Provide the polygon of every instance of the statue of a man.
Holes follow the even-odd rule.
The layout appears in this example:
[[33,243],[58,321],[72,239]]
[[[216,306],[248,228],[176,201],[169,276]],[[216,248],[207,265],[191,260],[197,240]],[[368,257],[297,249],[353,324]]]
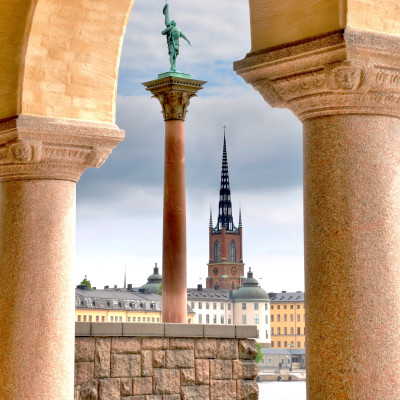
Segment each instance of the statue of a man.
[[169,12],[169,7],[168,3],[164,5],[163,13],[165,16],[165,21],[166,29],[162,31],[162,35],[166,35],[168,45],[168,49],[170,57],[171,72],[176,72],[176,59],[179,52],[179,39],[182,38],[187,41],[191,47],[191,44],[187,37],[183,33],[180,29],[176,27],[176,21],[170,21]]

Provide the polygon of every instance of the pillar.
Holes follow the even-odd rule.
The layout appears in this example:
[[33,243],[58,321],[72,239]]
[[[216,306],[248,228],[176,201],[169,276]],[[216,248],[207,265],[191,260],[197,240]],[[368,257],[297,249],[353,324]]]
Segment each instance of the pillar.
[[75,227],[75,189],[77,180],[87,167],[99,167],[123,136],[123,132],[111,124],[97,124],[20,115],[10,120],[0,122],[0,339],[0,399],[37,399],[41,398],[69,400],[73,399],[74,373],[74,299],[73,262]]
[[400,71],[400,38],[356,29],[347,28],[340,31],[251,53],[244,59],[235,63],[235,70],[273,106],[290,108],[303,123],[304,147],[304,201],[307,393],[308,400],[374,400],[378,399],[395,400],[400,398],[400,275]]
[[186,253],[186,213],[185,190],[185,159],[184,136],[184,121],[190,100],[206,82],[193,80],[187,77],[180,77],[178,73],[160,74],[160,79],[144,83],[145,87],[161,102],[165,124],[165,148],[164,181],[163,226],[163,269],[162,273],[163,279],[162,295],[163,299],[162,316],[163,322],[172,323],[187,323],[187,286]]

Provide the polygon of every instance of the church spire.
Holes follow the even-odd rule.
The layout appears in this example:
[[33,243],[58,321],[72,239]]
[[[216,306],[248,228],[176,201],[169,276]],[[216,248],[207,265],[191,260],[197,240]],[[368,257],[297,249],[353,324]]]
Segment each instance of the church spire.
[[241,210],[241,206],[240,204],[239,211],[239,228],[242,228],[242,221]]
[[214,230],[217,231],[221,231],[222,227],[225,227],[227,231],[235,231],[238,229],[233,225],[232,210],[231,197],[229,179],[228,164],[226,144],[226,125],[224,125],[224,135],[223,148],[222,167],[221,176],[220,195],[219,204],[218,223]]
[[210,206],[210,214],[209,227],[211,228],[213,227],[212,214],[211,203]]

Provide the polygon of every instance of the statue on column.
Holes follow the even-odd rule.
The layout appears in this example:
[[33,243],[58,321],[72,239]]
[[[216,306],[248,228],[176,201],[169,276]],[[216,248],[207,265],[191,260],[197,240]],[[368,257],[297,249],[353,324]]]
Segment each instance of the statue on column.
[[166,3],[163,9],[163,13],[165,16],[165,21],[166,29],[162,31],[162,35],[166,35],[168,47],[168,50],[170,58],[171,72],[177,72],[176,65],[176,59],[179,53],[179,39],[182,38],[187,41],[191,47],[191,44],[187,37],[183,33],[180,29],[176,27],[176,23],[174,20],[170,21],[169,10],[169,5],[170,4]]

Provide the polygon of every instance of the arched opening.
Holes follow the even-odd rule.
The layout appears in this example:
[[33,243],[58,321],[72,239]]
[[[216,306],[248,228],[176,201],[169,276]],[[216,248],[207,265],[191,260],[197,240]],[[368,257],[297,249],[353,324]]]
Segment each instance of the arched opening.
[[214,249],[214,262],[219,262],[220,260],[220,246],[218,240],[215,242]]
[[236,262],[236,248],[234,240],[231,240],[230,245],[230,261],[232,262]]

